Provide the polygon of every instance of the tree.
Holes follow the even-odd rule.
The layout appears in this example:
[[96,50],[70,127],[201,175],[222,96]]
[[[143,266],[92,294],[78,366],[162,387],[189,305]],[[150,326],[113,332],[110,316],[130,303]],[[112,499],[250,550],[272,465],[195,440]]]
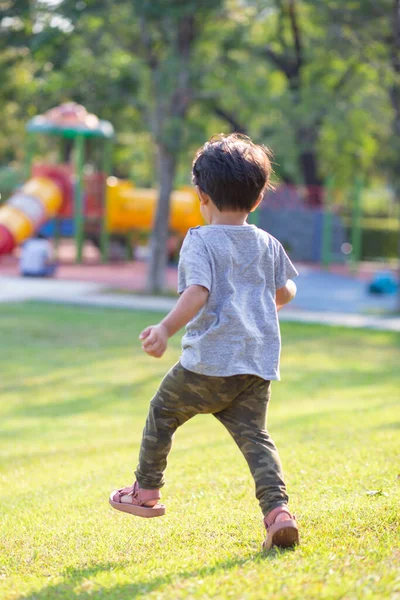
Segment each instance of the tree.
[[[54,9],[71,23],[76,45],[85,45],[87,34],[91,43],[87,53],[91,58],[94,43],[99,51],[95,58],[103,57],[107,62],[119,52],[125,58],[125,94],[121,91],[127,103],[140,112],[142,120],[150,130],[156,147],[159,196],[151,240],[151,256],[148,281],[148,289],[154,293],[163,290],[167,252],[166,248],[168,232],[170,197],[174,182],[178,160],[182,147],[188,110],[195,96],[196,89],[193,65],[195,61],[193,56],[196,45],[208,20],[219,11],[222,0],[206,0],[201,3],[194,0],[172,0],[167,3],[163,0],[120,2],[116,12],[108,0],[97,2],[90,0],[84,4],[65,0]],[[103,36],[112,40],[113,46],[105,53]],[[71,55],[79,62],[79,55],[75,52]],[[123,98],[117,97],[121,106]]]
[[148,281],[148,289],[153,292],[160,292],[164,287],[164,276],[166,264],[166,251],[171,193],[175,177],[178,156],[182,141],[184,122],[193,94],[191,83],[191,57],[198,32],[198,26],[195,17],[195,7],[192,2],[185,8],[179,3],[174,3],[173,10],[165,11],[161,3],[155,2],[150,9],[142,4],[135,5],[139,18],[140,44],[140,52],[150,73],[151,107],[148,115],[154,140],[157,148],[157,159],[160,190],[151,239],[151,257]]
[[[341,2],[330,0],[322,4],[311,0],[273,0],[261,3],[248,0],[245,11],[242,3],[236,3],[236,11],[230,3],[230,16],[236,27],[226,27],[220,32],[221,63],[225,68],[225,77],[219,76],[225,92],[218,97],[219,114],[228,124],[235,123],[276,150],[279,175],[283,180],[308,185],[310,205],[320,205],[322,201],[323,185],[327,175],[339,173],[343,183],[351,177],[353,168],[360,160],[359,156],[353,158],[354,148],[362,150],[362,162],[370,165],[377,150],[373,143],[378,133],[378,124],[370,119],[369,111],[382,103],[382,94],[373,67],[362,63],[361,56],[364,49],[347,43],[348,32],[340,12],[331,21],[330,10]],[[217,76],[213,77],[213,88],[218,89]]]
[[139,24],[139,53],[148,68],[151,98],[148,115],[152,133],[157,149],[157,160],[160,190],[151,240],[151,257],[148,282],[148,289],[154,293],[163,290],[167,254],[166,250],[170,204],[170,196],[173,188],[179,155],[181,150],[188,110],[196,94],[193,69],[194,60],[193,56],[196,45],[208,20],[216,13],[220,2],[207,0],[203,2],[175,0],[166,4],[161,0],[150,3],[135,2],[135,8]]

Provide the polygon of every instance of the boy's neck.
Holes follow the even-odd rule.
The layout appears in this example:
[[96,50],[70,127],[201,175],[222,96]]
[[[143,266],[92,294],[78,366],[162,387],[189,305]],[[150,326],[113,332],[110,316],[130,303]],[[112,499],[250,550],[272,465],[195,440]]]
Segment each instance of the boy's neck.
[[244,212],[232,211],[219,211],[209,216],[210,218],[209,225],[230,225],[235,226],[247,225],[247,221],[248,213]]

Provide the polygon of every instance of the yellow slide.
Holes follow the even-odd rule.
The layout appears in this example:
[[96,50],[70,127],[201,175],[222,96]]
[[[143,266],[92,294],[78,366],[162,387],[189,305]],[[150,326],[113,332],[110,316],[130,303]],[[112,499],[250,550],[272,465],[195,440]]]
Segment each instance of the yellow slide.
[[[0,255],[9,253],[16,247],[37,232],[46,221],[57,215],[62,207],[64,200],[62,190],[52,178],[43,176],[38,176],[32,178],[19,189],[0,210]],[[107,206],[106,225],[109,233],[123,234],[135,230],[151,232],[158,199],[158,191],[154,189],[144,189],[136,188],[133,183],[110,176],[107,181]],[[188,187],[177,191],[173,191],[171,195],[170,230],[179,233],[183,238],[189,229],[203,223],[198,197],[193,188]]]
[[11,252],[15,247],[29,238],[48,220],[54,217],[60,210],[63,200],[61,190],[54,181],[46,177],[34,177],[24,184],[9,200],[4,206],[0,207],[0,255]]
[[[118,179],[110,176],[107,181],[107,230],[112,233],[123,233],[134,230],[151,231],[158,199],[158,189],[136,188],[132,182]],[[203,219],[200,212],[200,202],[195,191],[191,186],[180,190],[173,191],[171,195],[170,222],[170,230],[185,236],[189,228],[203,224]]]

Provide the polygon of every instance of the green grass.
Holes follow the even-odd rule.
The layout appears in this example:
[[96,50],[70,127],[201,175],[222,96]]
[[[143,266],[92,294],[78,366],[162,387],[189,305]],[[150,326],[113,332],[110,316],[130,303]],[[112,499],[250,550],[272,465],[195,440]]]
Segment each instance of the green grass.
[[0,305],[0,381],[1,395],[0,446],[0,596],[2,600],[108,599],[112,600],[151,599],[317,599],[400,598],[400,483],[399,334],[285,323],[283,327],[282,383],[274,384],[268,426],[281,454],[294,511],[301,527],[301,545],[296,551],[260,553],[264,533],[250,475],[242,456],[221,425],[209,415],[195,418],[178,431],[170,459],[163,498],[169,511],[163,519],[141,520],[112,510],[107,503],[110,489],[131,483],[147,406],[163,374],[179,357],[179,338],[174,339],[164,358],[158,361],[143,355],[137,339],[140,329],[154,321],[155,315],[138,312],[95,310],[35,304]]
[[[361,217],[361,227],[364,229],[368,229],[390,231],[399,231],[400,227],[399,220],[395,218],[365,217]],[[351,227],[352,223],[352,217],[347,216],[342,219],[346,226]]]

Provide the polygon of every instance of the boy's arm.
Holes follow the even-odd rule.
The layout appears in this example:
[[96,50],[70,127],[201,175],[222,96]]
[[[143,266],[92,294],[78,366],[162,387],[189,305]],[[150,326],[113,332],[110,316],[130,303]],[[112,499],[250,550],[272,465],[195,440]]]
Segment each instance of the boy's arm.
[[275,299],[278,312],[285,304],[287,304],[292,301],[296,295],[297,291],[296,285],[293,281],[289,279],[284,287],[280,288],[281,289],[276,290],[276,297]]
[[208,289],[199,285],[191,285],[184,290],[176,305],[166,317],[157,325],[150,326],[143,330],[139,337],[142,341],[142,349],[151,356],[159,358],[164,354],[167,346],[168,338],[174,335],[180,329],[184,326],[197,314],[207,301],[209,293]]

